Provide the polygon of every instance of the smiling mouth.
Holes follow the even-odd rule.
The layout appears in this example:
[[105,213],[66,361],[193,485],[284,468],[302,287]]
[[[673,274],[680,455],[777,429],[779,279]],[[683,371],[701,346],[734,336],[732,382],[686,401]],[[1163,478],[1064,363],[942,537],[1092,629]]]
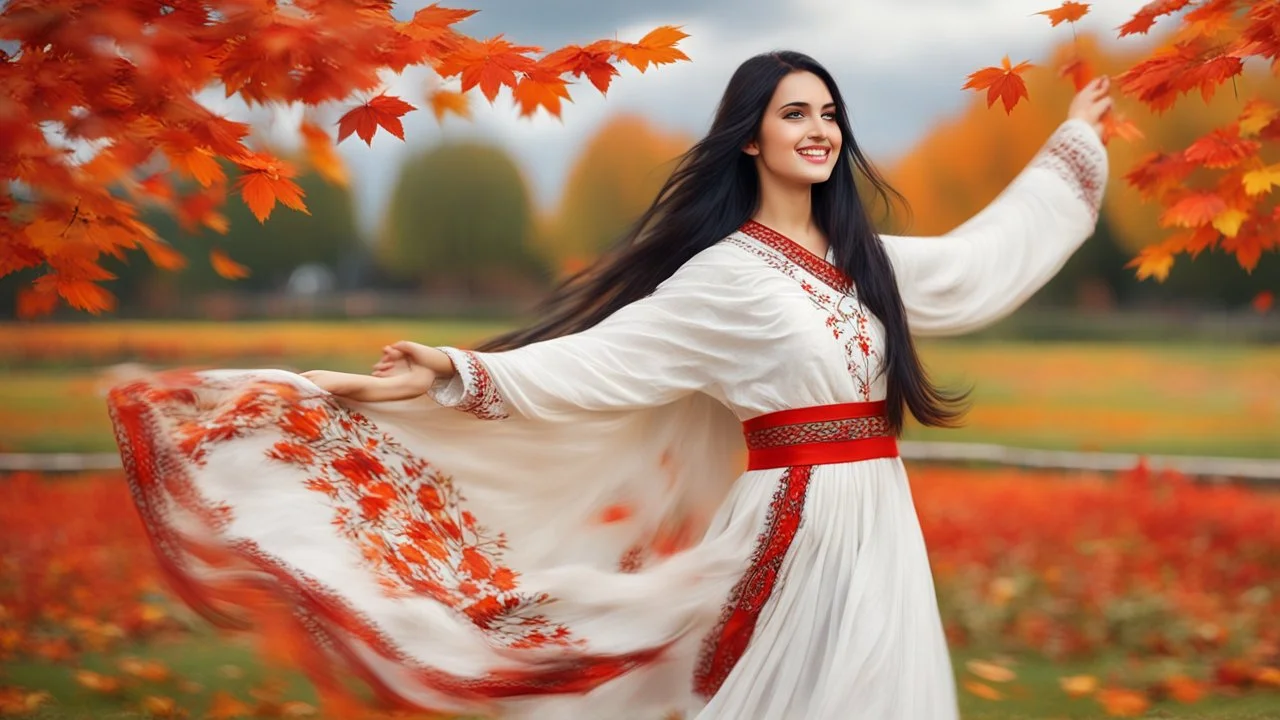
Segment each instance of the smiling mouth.
[[803,148],[796,151],[802,158],[809,162],[816,164],[821,164],[826,162],[829,157],[831,152],[829,148]]

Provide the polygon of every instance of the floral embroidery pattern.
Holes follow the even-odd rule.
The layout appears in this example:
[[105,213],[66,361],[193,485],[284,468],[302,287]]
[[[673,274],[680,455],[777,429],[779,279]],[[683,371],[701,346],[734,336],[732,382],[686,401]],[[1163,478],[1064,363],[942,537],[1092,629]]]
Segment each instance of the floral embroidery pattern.
[[429,393],[441,405],[450,406],[483,419],[497,420],[509,417],[509,411],[488,369],[474,352],[441,346],[440,350],[448,355],[454,364],[457,375],[440,389],[434,389]]
[[[224,405],[202,413],[198,404],[179,402],[172,407],[187,420],[179,426],[179,449],[190,463],[202,467],[212,446],[266,427],[276,427],[283,437],[268,449],[266,457],[307,471],[306,487],[326,496],[335,513],[333,523],[342,536],[357,546],[386,593],[398,597],[427,594],[463,614],[501,643],[512,648],[570,644],[568,628],[552,624],[536,610],[550,601],[545,595],[529,596],[517,592],[517,575],[501,561],[507,539],[480,526],[474,516],[460,507],[463,499],[450,478],[382,433],[363,415],[350,411],[331,396],[312,393],[288,382],[261,380],[238,389]],[[163,394],[149,400],[175,399]]]
[[[748,221],[738,234],[732,235],[726,240],[741,247],[797,282],[806,293],[813,305],[827,314],[826,324],[835,340],[843,342],[847,368],[855,383],[860,398],[865,401],[871,400],[873,380],[883,371],[883,353],[875,335],[881,332],[878,321],[863,306],[851,281],[836,268],[784,236],[754,221]],[[812,280],[820,281],[821,286]]]
[[771,502],[764,529],[759,536],[749,567],[733,588],[716,627],[704,640],[694,674],[694,691],[705,698],[710,698],[717,692],[750,643],[759,615],[775,586],[784,560],[802,521],[807,490],[812,472],[811,466],[792,467],[782,476]]
[[1084,131],[1092,134],[1092,130],[1079,130],[1071,125],[1060,127],[1030,164],[1053,171],[1071,186],[1076,196],[1088,206],[1094,219],[1098,216],[1104,188],[1103,180],[1097,171],[1104,161],[1095,142],[1082,135]]
[[[523,604],[513,591],[497,596],[502,610],[493,614],[489,603],[471,601],[469,617],[493,640],[512,649],[563,646],[557,663],[489,670],[481,674],[457,675],[424,664],[407,653],[373,618],[350,604],[342,594],[249,540],[224,537],[220,546],[188,541],[175,516],[175,505],[199,520],[203,530],[221,536],[233,516],[231,508],[204,497],[190,470],[204,465],[215,445],[275,430],[281,439],[267,452],[274,460],[317,471],[306,483],[321,492],[325,480],[365,488],[334,503],[351,519],[359,514],[353,537],[363,536],[358,524],[369,514],[368,527],[390,528],[386,520],[408,514],[423,524],[440,527],[450,560],[432,569],[457,578],[486,574],[489,585],[507,584],[498,551],[506,542],[480,528],[458,507],[462,501],[449,480],[381,434],[367,419],[276,373],[234,373],[234,377],[178,371],[112,388],[107,401],[127,479],[162,568],[183,599],[223,627],[242,627],[242,618],[225,610],[246,598],[233,590],[228,597],[222,584],[206,585],[204,569],[194,570],[191,561],[273,579],[272,591],[288,605],[312,652],[300,658],[314,683],[336,695],[348,690],[324,663],[335,659],[364,679],[382,700],[402,709],[424,710],[418,693],[388,684],[366,654],[371,650],[399,667],[397,678],[452,697],[501,698],[536,694],[583,693],[661,657],[667,646],[609,655],[596,654],[568,639],[566,631],[519,612]],[[407,538],[388,533],[370,535],[371,564],[396,570],[384,583],[398,591],[422,574],[412,569],[406,578],[385,551]],[[421,515],[404,506],[434,491],[441,500]],[[471,596],[460,586],[449,589],[450,577],[442,577],[444,597]],[[409,493],[374,488],[382,481],[414,489]],[[394,554],[399,562],[413,564],[413,551]],[[338,428],[350,436],[335,437]]]

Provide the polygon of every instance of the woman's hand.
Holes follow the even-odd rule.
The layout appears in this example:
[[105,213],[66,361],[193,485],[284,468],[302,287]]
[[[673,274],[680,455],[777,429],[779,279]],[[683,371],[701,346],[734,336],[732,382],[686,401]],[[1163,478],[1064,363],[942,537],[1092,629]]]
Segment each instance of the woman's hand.
[[1078,92],[1071,102],[1068,112],[1068,119],[1080,119],[1085,121],[1101,136],[1103,132],[1103,122],[1107,114],[1112,109],[1112,100],[1109,94],[1110,88],[1110,79],[1104,75],[1093,80]]
[[383,402],[416,398],[426,393],[435,379],[435,373],[425,366],[415,365],[393,376],[379,377],[314,369],[300,374],[322,389],[336,396],[360,402]]
[[412,370],[416,366],[426,367],[432,370],[436,377],[449,377],[453,371],[452,363],[446,354],[436,348],[408,341],[401,341],[384,347],[382,357],[373,367],[372,375],[376,377],[393,377]]

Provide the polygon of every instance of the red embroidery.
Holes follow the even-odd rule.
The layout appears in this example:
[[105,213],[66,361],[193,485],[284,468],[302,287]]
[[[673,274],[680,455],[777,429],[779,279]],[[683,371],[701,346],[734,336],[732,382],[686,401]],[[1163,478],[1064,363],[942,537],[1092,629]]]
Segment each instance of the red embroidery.
[[[486,366],[474,352],[441,346],[440,350],[450,357],[457,373],[456,381],[462,383],[462,396],[455,401],[441,404],[452,404],[457,409],[474,415],[482,419],[504,419],[509,417],[509,412],[493,378]],[[439,391],[434,390],[429,394],[440,402]]]
[[748,449],[756,449],[826,442],[838,442],[875,437],[893,436],[887,416],[879,416],[849,418],[769,427],[746,432],[745,436]]
[[[748,221],[742,228],[741,236],[730,236],[727,241],[736,244],[797,282],[816,307],[827,313],[826,326],[832,330],[833,340],[843,340],[847,367],[861,399],[871,400],[873,379],[883,372],[883,357],[878,340],[871,333],[871,316],[859,300],[855,287],[839,270],[784,236],[754,221]],[[808,276],[816,277],[837,293],[824,292],[809,281]]]
[[1056,132],[1039,154],[1032,160],[1032,165],[1052,170],[1070,185],[1075,195],[1086,204],[1095,220],[1100,210],[1104,179],[1097,178],[1097,169],[1102,163],[1096,144],[1072,131],[1071,126],[1065,126]]
[[704,639],[694,676],[694,691],[705,698],[710,698],[717,692],[745,651],[752,637],[761,611],[776,585],[782,564],[802,521],[807,490],[812,470],[808,465],[788,469],[781,478],[768,512],[764,531],[760,534],[749,567],[734,587],[716,628]]
[[[502,536],[488,533],[460,506],[463,500],[446,477],[383,435],[365,417],[347,410],[326,395],[317,395],[271,375],[230,378],[179,373],[112,389],[108,404],[128,480],[162,568],[182,598],[211,620],[227,627],[243,627],[242,619],[226,610],[239,596],[234,588],[204,584],[189,563],[193,555],[219,567],[243,568],[245,578],[273,578],[265,588],[283,598],[313,647],[308,669],[318,684],[340,690],[324,659],[340,660],[395,704],[423,709],[382,681],[365,655],[370,650],[398,664],[407,679],[462,700],[546,693],[583,693],[636,667],[655,661],[667,648],[652,648],[619,655],[590,654],[565,629],[530,611],[551,599],[518,594],[518,575],[501,563]],[[308,487],[331,499],[339,532],[358,546],[389,592],[428,595],[468,617],[492,641],[512,649],[559,646],[557,659],[526,670],[493,671],[479,676],[452,675],[410,657],[373,619],[346,603],[340,594],[245,539],[218,547],[194,544],[178,531],[175,509],[187,512],[214,536],[232,520],[232,510],[204,499],[188,470],[205,464],[215,445],[262,430],[271,424],[286,436],[266,452],[272,460],[309,469]]]

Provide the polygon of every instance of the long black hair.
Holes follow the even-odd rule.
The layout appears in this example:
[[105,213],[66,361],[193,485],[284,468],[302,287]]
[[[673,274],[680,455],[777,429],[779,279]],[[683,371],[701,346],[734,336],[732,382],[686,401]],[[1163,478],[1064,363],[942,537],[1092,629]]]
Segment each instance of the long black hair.
[[931,383],[914,347],[894,272],[858,188],[886,203],[903,198],[880,177],[855,143],[844,103],[831,74],[812,58],[798,52],[780,51],[758,55],[744,62],[730,79],[708,134],[684,154],[652,204],[615,245],[592,264],[564,280],[540,307],[540,322],[497,337],[479,347],[487,351],[508,349],[590,328],[624,306],[646,296],[696,254],[736,231],[756,212],[761,195],[754,157],[742,151],[759,133],[765,112],[779,82],[793,72],[810,72],[823,80],[831,94],[844,144],[829,180],[812,186],[812,215],[834,252],[834,264],[852,280],[862,303],[881,320],[886,330],[887,412],[895,432],[901,431],[907,408],[922,425],[951,426],[958,424],[966,394],[944,391]]

